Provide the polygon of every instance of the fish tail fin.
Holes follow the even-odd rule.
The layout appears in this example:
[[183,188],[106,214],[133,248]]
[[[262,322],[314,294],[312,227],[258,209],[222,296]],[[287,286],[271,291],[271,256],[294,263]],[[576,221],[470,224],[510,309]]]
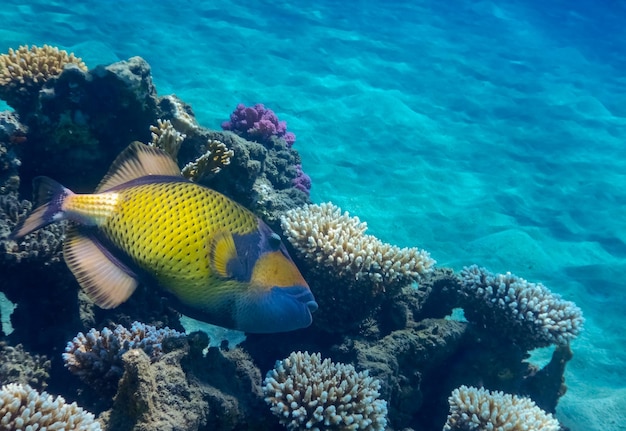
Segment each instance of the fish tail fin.
[[66,198],[74,193],[62,185],[48,177],[40,176],[33,179],[33,188],[35,196],[36,209],[25,219],[17,224],[9,237],[11,239],[17,239],[52,223],[65,219],[65,214],[63,210],[63,204]]

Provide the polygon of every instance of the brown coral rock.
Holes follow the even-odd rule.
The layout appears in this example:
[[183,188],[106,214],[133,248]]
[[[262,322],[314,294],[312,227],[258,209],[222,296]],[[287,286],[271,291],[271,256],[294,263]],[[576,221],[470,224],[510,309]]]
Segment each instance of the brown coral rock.
[[188,431],[197,430],[205,423],[208,411],[208,407],[197,386],[189,382],[180,365],[180,361],[186,352],[182,350],[177,350],[164,355],[159,361],[152,363],[147,354],[141,350],[135,349],[126,353],[123,357],[125,371],[119,385],[119,390],[116,396],[112,410],[102,415],[106,425],[104,429],[122,431],[126,430],[141,431],[159,430],[166,431],[186,430]]

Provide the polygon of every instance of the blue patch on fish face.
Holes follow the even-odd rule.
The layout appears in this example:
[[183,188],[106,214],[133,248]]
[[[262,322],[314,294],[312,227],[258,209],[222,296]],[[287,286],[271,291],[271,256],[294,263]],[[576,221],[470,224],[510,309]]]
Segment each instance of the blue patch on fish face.
[[265,291],[252,292],[238,299],[236,306],[235,323],[238,330],[253,333],[268,333],[285,332],[308,327],[312,322],[312,314],[318,307],[309,288],[304,286],[293,286],[291,287],[275,287]]

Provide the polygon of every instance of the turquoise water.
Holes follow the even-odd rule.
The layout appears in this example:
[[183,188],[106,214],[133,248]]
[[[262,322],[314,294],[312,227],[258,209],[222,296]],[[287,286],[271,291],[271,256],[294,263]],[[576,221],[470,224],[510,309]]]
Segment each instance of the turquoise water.
[[316,202],[331,201],[369,223],[371,233],[390,243],[427,248],[440,264],[456,268],[475,263],[499,272],[509,271],[533,281],[540,281],[581,307],[586,317],[585,333],[573,344],[575,355],[567,370],[568,391],[558,407],[558,419],[575,431],[625,429],[621,419],[626,408],[624,310],[626,302],[623,275],[626,270],[626,145],[626,31],[623,22],[626,6],[620,2],[511,1],[487,2],[388,1],[318,2],[242,1],[178,2],[84,2],[68,7],[66,2],[7,0],[0,9],[0,51],[23,44],[52,44],[76,53],[91,67],[140,55],[150,63],[159,94],[175,93],[192,106],[201,125],[217,129],[238,103],[263,103],[274,110],[297,136],[296,147],[313,182],[312,199]]

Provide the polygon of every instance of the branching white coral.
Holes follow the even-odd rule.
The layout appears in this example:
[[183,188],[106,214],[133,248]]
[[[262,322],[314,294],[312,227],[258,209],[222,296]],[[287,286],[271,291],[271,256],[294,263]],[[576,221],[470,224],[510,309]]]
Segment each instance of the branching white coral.
[[308,205],[288,211],[282,219],[282,226],[288,240],[305,259],[325,268],[326,271],[349,280],[368,279],[381,290],[391,289],[395,291],[408,284],[417,280],[423,275],[431,271],[435,262],[426,251],[415,248],[402,248],[385,243],[373,236],[366,234],[367,226],[365,222],[361,222],[358,217],[352,217],[346,212],[342,214],[341,209],[331,203],[324,203],[320,205]]
[[275,368],[268,373],[264,383],[265,400],[271,407],[272,412],[279,417],[279,421],[290,430],[357,430],[378,431],[386,428],[387,402],[379,399],[380,382],[369,376],[367,372],[356,372],[353,366],[339,363],[334,363],[328,359],[322,361],[320,353],[310,355],[306,352],[294,352],[288,358],[277,362]]
[[483,268],[473,265],[465,268],[461,271],[462,293],[468,303],[464,308],[466,317],[470,320],[495,329],[505,334],[519,344],[529,348],[543,347],[552,344],[567,344],[580,333],[584,321],[581,310],[573,302],[564,300],[558,295],[553,293],[540,283],[532,283],[510,273],[502,274],[494,274]]
[[45,392],[39,393],[28,385],[16,384],[9,384],[2,387],[0,391],[0,429],[5,430],[63,430],[86,431],[101,431],[100,424],[95,421],[94,415],[77,406],[76,403],[67,404],[61,396],[54,397]]
[[450,412],[443,431],[531,431],[558,431],[560,426],[557,420],[537,406],[531,399],[508,394],[498,391],[493,392],[480,388],[461,386],[453,391],[449,398]]

